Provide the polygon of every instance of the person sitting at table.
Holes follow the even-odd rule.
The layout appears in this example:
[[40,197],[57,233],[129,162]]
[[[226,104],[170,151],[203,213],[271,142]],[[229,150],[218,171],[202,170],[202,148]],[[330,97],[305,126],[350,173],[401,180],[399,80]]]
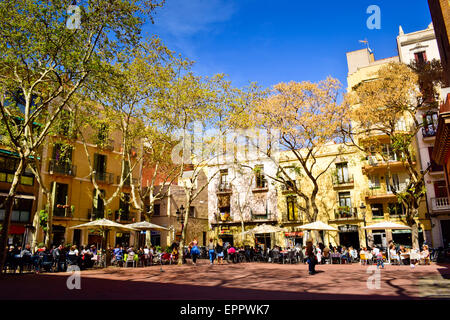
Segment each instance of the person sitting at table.
[[349,249],[349,255],[352,262],[355,261],[357,261],[358,253],[356,249],[355,249],[351,246]]
[[391,261],[396,261],[399,265],[400,263],[400,258],[396,251],[394,243],[393,245],[392,243],[389,250],[390,256]]
[[347,261],[347,263],[351,263],[351,260],[349,252],[347,249],[347,247],[343,246],[345,247],[342,247],[341,261],[342,260]]
[[317,263],[320,264],[322,263],[322,250],[321,250],[319,245],[316,245],[316,251]]
[[423,245],[423,250],[420,255],[421,259],[425,265],[429,265],[430,263],[430,254],[429,249],[427,245]]
[[328,247],[324,247],[323,252],[323,257],[326,262],[330,257],[330,248]]
[[363,264],[367,264],[368,259],[367,257],[368,253],[366,248],[364,246],[360,251],[360,263]]

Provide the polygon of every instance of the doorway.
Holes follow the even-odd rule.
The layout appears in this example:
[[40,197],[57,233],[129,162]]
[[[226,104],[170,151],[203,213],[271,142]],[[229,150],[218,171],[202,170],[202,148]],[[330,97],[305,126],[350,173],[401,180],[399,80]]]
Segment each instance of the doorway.
[[450,247],[450,220],[441,220],[440,223],[441,223],[442,239],[444,248],[446,248]]
[[340,232],[339,235],[340,244],[341,246],[350,247],[350,246],[356,249],[360,248],[359,232]]
[[271,248],[271,235],[269,234],[258,234],[260,235],[256,235],[256,243],[264,246],[264,249]]
[[64,244],[65,240],[65,234],[66,228],[63,226],[53,225],[52,230],[53,238],[53,245],[58,246]]
[[223,241],[223,245],[224,244],[228,242],[231,246],[234,246],[233,236],[231,235],[220,235],[219,238]]

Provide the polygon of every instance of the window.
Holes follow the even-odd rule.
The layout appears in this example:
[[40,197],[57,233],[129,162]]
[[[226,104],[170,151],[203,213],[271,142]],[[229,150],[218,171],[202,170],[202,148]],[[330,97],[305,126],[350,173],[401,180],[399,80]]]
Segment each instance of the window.
[[438,198],[442,198],[447,197],[447,189],[445,181],[437,181],[433,183],[435,184],[434,185],[435,197]]
[[[13,210],[11,216],[11,221],[14,222],[29,222],[31,214],[33,204],[33,200],[31,199],[15,198],[13,206]],[[5,213],[5,209],[0,209],[0,221],[4,220]],[[1,197],[0,199],[0,203],[3,205],[5,198],[6,197]]]
[[348,169],[347,163],[337,163],[336,165],[336,169],[337,183],[340,184],[347,183],[349,182],[349,178]]
[[371,206],[372,214],[374,218],[380,218],[384,217],[383,208],[383,204],[372,204]]
[[297,220],[296,207],[296,197],[294,196],[289,196],[291,197],[287,197],[287,217],[288,221],[293,221]]
[[128,193],[122,193],[121,198],[120,196],[119,208],[120,220],[123,221],[128,221],[130,217],[129,212],[130,214],[130,194]]
[[427,137],[435,136],[437,131],[438,117],[438,116],[437,112],[429,112],[424,115],[423,116],[423,134],[426,138]]
[[438,165],[432,158],[433,151],[433,147],[428,147],[429,157],[430,161],[429,165],[431,165],[430,172],[440,172],[444,170],[442,165]]
[[255,167],[256,189],[257,188],[263,188],[267,187],[266,185],[266,181],[263,172],[264,168],[263,165],[259,165]]
[[68,184],[64,184],[55,182],[53,182],[54,202],[54,215],[57,216],[62,217],[66,216],[66,212],[68,208]]
[[154,204],[154,216],[160,216],[160,204]]
[[[12,157],[0,157],[0,182],[12,183],[14,176],[15,171],[18,167],[19,159]],[[24,174],[19,178],[19,183],[23,185],[27,185],[31,186],[34,185],[34,177],[31,171],[27,167]]]
[[405,210],[403,205],[399,203],[389,203],[388,206],[389,215],[392,216],[396,216],[403,215],[405,214]]
[[388,160],[389,161],[399,161],[401,158],[400,154],[397,152],[395,152],[390,144],[384,144],[382,150],[383,158]]
[[376,189],[380,188],[380,182],[379,175],[371,175],[369,181],[369,188],[372,189]]
[[386,183],[387,191],[390,192],[394,191],[398,191],[400,190],[400,186],[398,174],[393,174],[392,173],[390,181],[388,176],[386,176]]
[[93,215],[92,219],[104,218],[104,203],[103,199],[105,196],[105,190],[100,190],[100,192],[97,191],[97,189],[94,189],[93,194],[93,211],[92,215]]
[[414,53],[415,59],[416,62],[419,63],[423,63],[427,62],[427,58],[426,53],[425,51],[420,51],[422,52],[418,52]]
[[342,211],[349,212],[349,211],[351,207],[351,196],[350,192],[341,192],[338,194],[339,200],[339,210]]
[[223,188],[227,188],[228,186],[228,182],[227,184],[228,178],[228,169],[224,169],[220,170],[220,186]]
[[195,218],[195,207],[191,206],[190,208],[189,206],[189,217]]

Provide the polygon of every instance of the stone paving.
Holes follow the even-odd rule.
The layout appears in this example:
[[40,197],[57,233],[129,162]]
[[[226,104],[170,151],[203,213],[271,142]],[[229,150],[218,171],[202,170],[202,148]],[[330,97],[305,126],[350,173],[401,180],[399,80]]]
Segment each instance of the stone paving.
[[309,276],[306,264],[289,265],[264,263],[250,263],[215,265],[211,266],[207,261],[201,260],[196,266],[190,264],[181,266],[173,265],[162,266],[162,273],[159,266],[140,268],[122,268],[110,267],[103,269],[81,271],[81,289],[68,290],[66,282],[71,273],[9,274],[0,279],[0,300],[13,299],[159,299],[203,300],[218,299],[236,300],[243,299],[297,300],[320,299],[381,299],[385,300],[398,299],[450,299],[450,264],[409,267],[386,265],[385,269],[380,269],[379,289],[374,280],[368,288],[368,277],[374,277],[373,270],[368,272],[368,267],[359,264],[343,265],[320,265],[316,267],[317,274]]

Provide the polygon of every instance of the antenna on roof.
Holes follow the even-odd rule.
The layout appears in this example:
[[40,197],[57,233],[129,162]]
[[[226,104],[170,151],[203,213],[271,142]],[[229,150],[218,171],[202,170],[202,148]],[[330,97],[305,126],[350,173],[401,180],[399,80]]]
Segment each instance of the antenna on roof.
[[369,43],[367,39],[363,39],[365,40],[359,40],[360,43],[362,43],[366,44],[367,48],[370,54],[371,52],[372,54],[372,51],[369,46]]

